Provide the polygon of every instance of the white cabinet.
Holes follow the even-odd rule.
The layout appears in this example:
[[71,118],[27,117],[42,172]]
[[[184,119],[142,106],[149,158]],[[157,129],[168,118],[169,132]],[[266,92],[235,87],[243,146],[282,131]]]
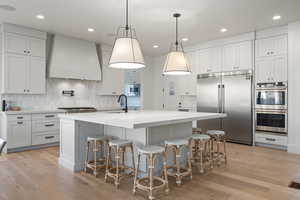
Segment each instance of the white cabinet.
[[7,140],[7,148],[8,152],[19,150],[23,149],[15,149],[24,147],[29,148],[33,145],[38,145],[45,144],[52,145],[57,145],[57,142],[59,142],[59,120],[57,116],[58,113],[51,113],[29,114],[6,114],[4,111],[1,115],[1,136]]
[[251,41],[248,41],[244,42],[226,45],[223,48],[223,71],[243,70],[246,69],[252,69],[252,62],[253,58],[252,49],[252,43]]
[[279,82],[286,82],[287,80],[287,60],[286,56],[276,56],[274,57],[257,59],[256,62],[256,82],[259,83]]
[[31,145],[31,121],[19,120],[17,121],[9,121],[8,124],[8,138],[7,140],[8,148],[16,148],[23,147]]
[[256,57],[268,57],[272,56],[285,55],[287,52],[287,35],[283,35],[279,36],[267,38],[263,38],[263,39],[256,40]]
[[287,80],[288,61],[287,60],[287,35],[282,35],[280,36],[260,39],[256,41],[256,83],[281,82],[286,82]]
[[[46,79],[46,58],[45,54],[46,46],[46,33],[40,32],[30,29],[22,28],[12,25],[4,25],[2,36],[1,38],[3,41],[4,46],[1,46],[1,57],[3,61],[0,63],[1,73],[2,71],[0,82],[1,80],[1,92],[7,94],[41,94],[45,93]],[[8,33],[4,31],[8,29]],[[17,33],[12,33],[14,31]],[[39,37],[34,37],[36,35]]]
[[26,83],[27,78],[26,74],[28,73],[27,56],[25,55],[9,53],[6,53],[4,59],[4,67],[3,88],[3,92],[8,93],[17,93],[17,94],[21,93],[25,93],[27,92]]
[[222,51],[221,47],[212,47],[214,48],[203,49],[205,50],[200,50],[198,53],[198,68],[197,70],[199,74],[217,72],[221,72],[222,70]]
[[108,64],[110,56],[110,52],[107,51],[103,51],[102,54],[103,63],[102,64],[102,78],[100,82],[98,84],[98,94],[101,95],[119,95],[123,93],[124,91],[124,71],[121,69],[116,69],[108,67]]
[[185,54],[187,55],[186,56],[191,68],[191,73],[190,75],[178,76],[178,84],[177,88],[179,95],[196,95],[197,74],[197,70],[198,62],[197,52],[189,52]]
[[12,94],[40,94],[45,93],[46,77],[46,69],[45,58],[39,57],[34,57],[20,54],[8,53],[4,53],[4,72],[3,85],[2,92]]
[[30,94],[38,94],[45,93],[46,89],[46,66],[45,59],[42,57],[29,57],[28,68],[28,73],[26,77],[28,78],[27,83],[27,87],[28,88]]

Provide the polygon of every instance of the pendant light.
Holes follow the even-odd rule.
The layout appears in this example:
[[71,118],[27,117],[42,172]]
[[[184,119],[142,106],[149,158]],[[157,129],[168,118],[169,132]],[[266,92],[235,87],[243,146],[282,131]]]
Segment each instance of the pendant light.
[[128,24],[128,0],[126,0],[126,23],[125,27],[119,27],[117,31],[117,35],[115,40],[113,49],[109,62],[109,67],[123,69],[134,69],[141,68],[145,67],[145,64],[141,48],[139,43],[137,39],[135,30],[130,26]]
[[184,53],[183,48],[181,42],[179,45],[178,38],[178,18],[182,15],[178,13],[176,13],[172,15],[176,20],[176,39],[175,44],[171,44],[170,52],[168,53],[164,67],[163,72],[164,75],[186,75],[191,73],[190,67]]

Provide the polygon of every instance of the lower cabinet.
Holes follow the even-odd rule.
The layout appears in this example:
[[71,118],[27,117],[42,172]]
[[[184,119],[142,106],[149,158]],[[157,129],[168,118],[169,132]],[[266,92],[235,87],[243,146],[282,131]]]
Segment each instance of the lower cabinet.
[[19,121],[9,121],[8,123],[7,130],[8,134],[7,141],[8,148],[17,148],[21,147],[30,146],[31,144],[31,121],[27,121],[21,120]]
[[18,148],[30,148],[31,146],[38,145],[49,144],[59,142],[59,120],[56,113],[32,114],[10,115],[6,115],[4,112],[1,117],[1,123],[3,127],[1,137],[7,140],[7,152],[14,151]]

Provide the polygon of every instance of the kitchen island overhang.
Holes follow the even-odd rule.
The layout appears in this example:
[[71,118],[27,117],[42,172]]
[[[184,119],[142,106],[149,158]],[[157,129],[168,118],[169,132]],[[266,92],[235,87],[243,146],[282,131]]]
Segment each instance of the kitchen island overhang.
[[187,112],[170,111],[141,110],[143,111],[129,111],[128,113],[116,112],[103,112],[87,113],[65,114],[59,115],[60,121],[60,151],[59,164],[74,171],[81,171],[84,167],[84,160],[86,141],[88,136],[101,136],[105,135],[133,141],[135,147],[145,145],[149,145],[153,144],[158,145],[163,145],[163,142],[168,139],[186,138],[192,135],[192,121],[197,120],[217,119],[226,117],[226,114],[222,113]]

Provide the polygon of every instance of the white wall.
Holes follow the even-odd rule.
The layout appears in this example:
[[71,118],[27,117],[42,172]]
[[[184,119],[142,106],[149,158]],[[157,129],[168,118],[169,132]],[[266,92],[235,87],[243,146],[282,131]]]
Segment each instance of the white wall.
[[300,20],[299,22],[291,23],[288,26],[289,56],[288,61],[289,62],[288,69],[288,82],[289,86],[288,97],[288,105],[289,107],[288,112],[289,116],[288,123],[288,135],[289,133],[288,142],[289,140],[288,148],[288,152],[292,153],[296,153],[300,154],[300,117],[299,119],[300,111],[300,71]]

